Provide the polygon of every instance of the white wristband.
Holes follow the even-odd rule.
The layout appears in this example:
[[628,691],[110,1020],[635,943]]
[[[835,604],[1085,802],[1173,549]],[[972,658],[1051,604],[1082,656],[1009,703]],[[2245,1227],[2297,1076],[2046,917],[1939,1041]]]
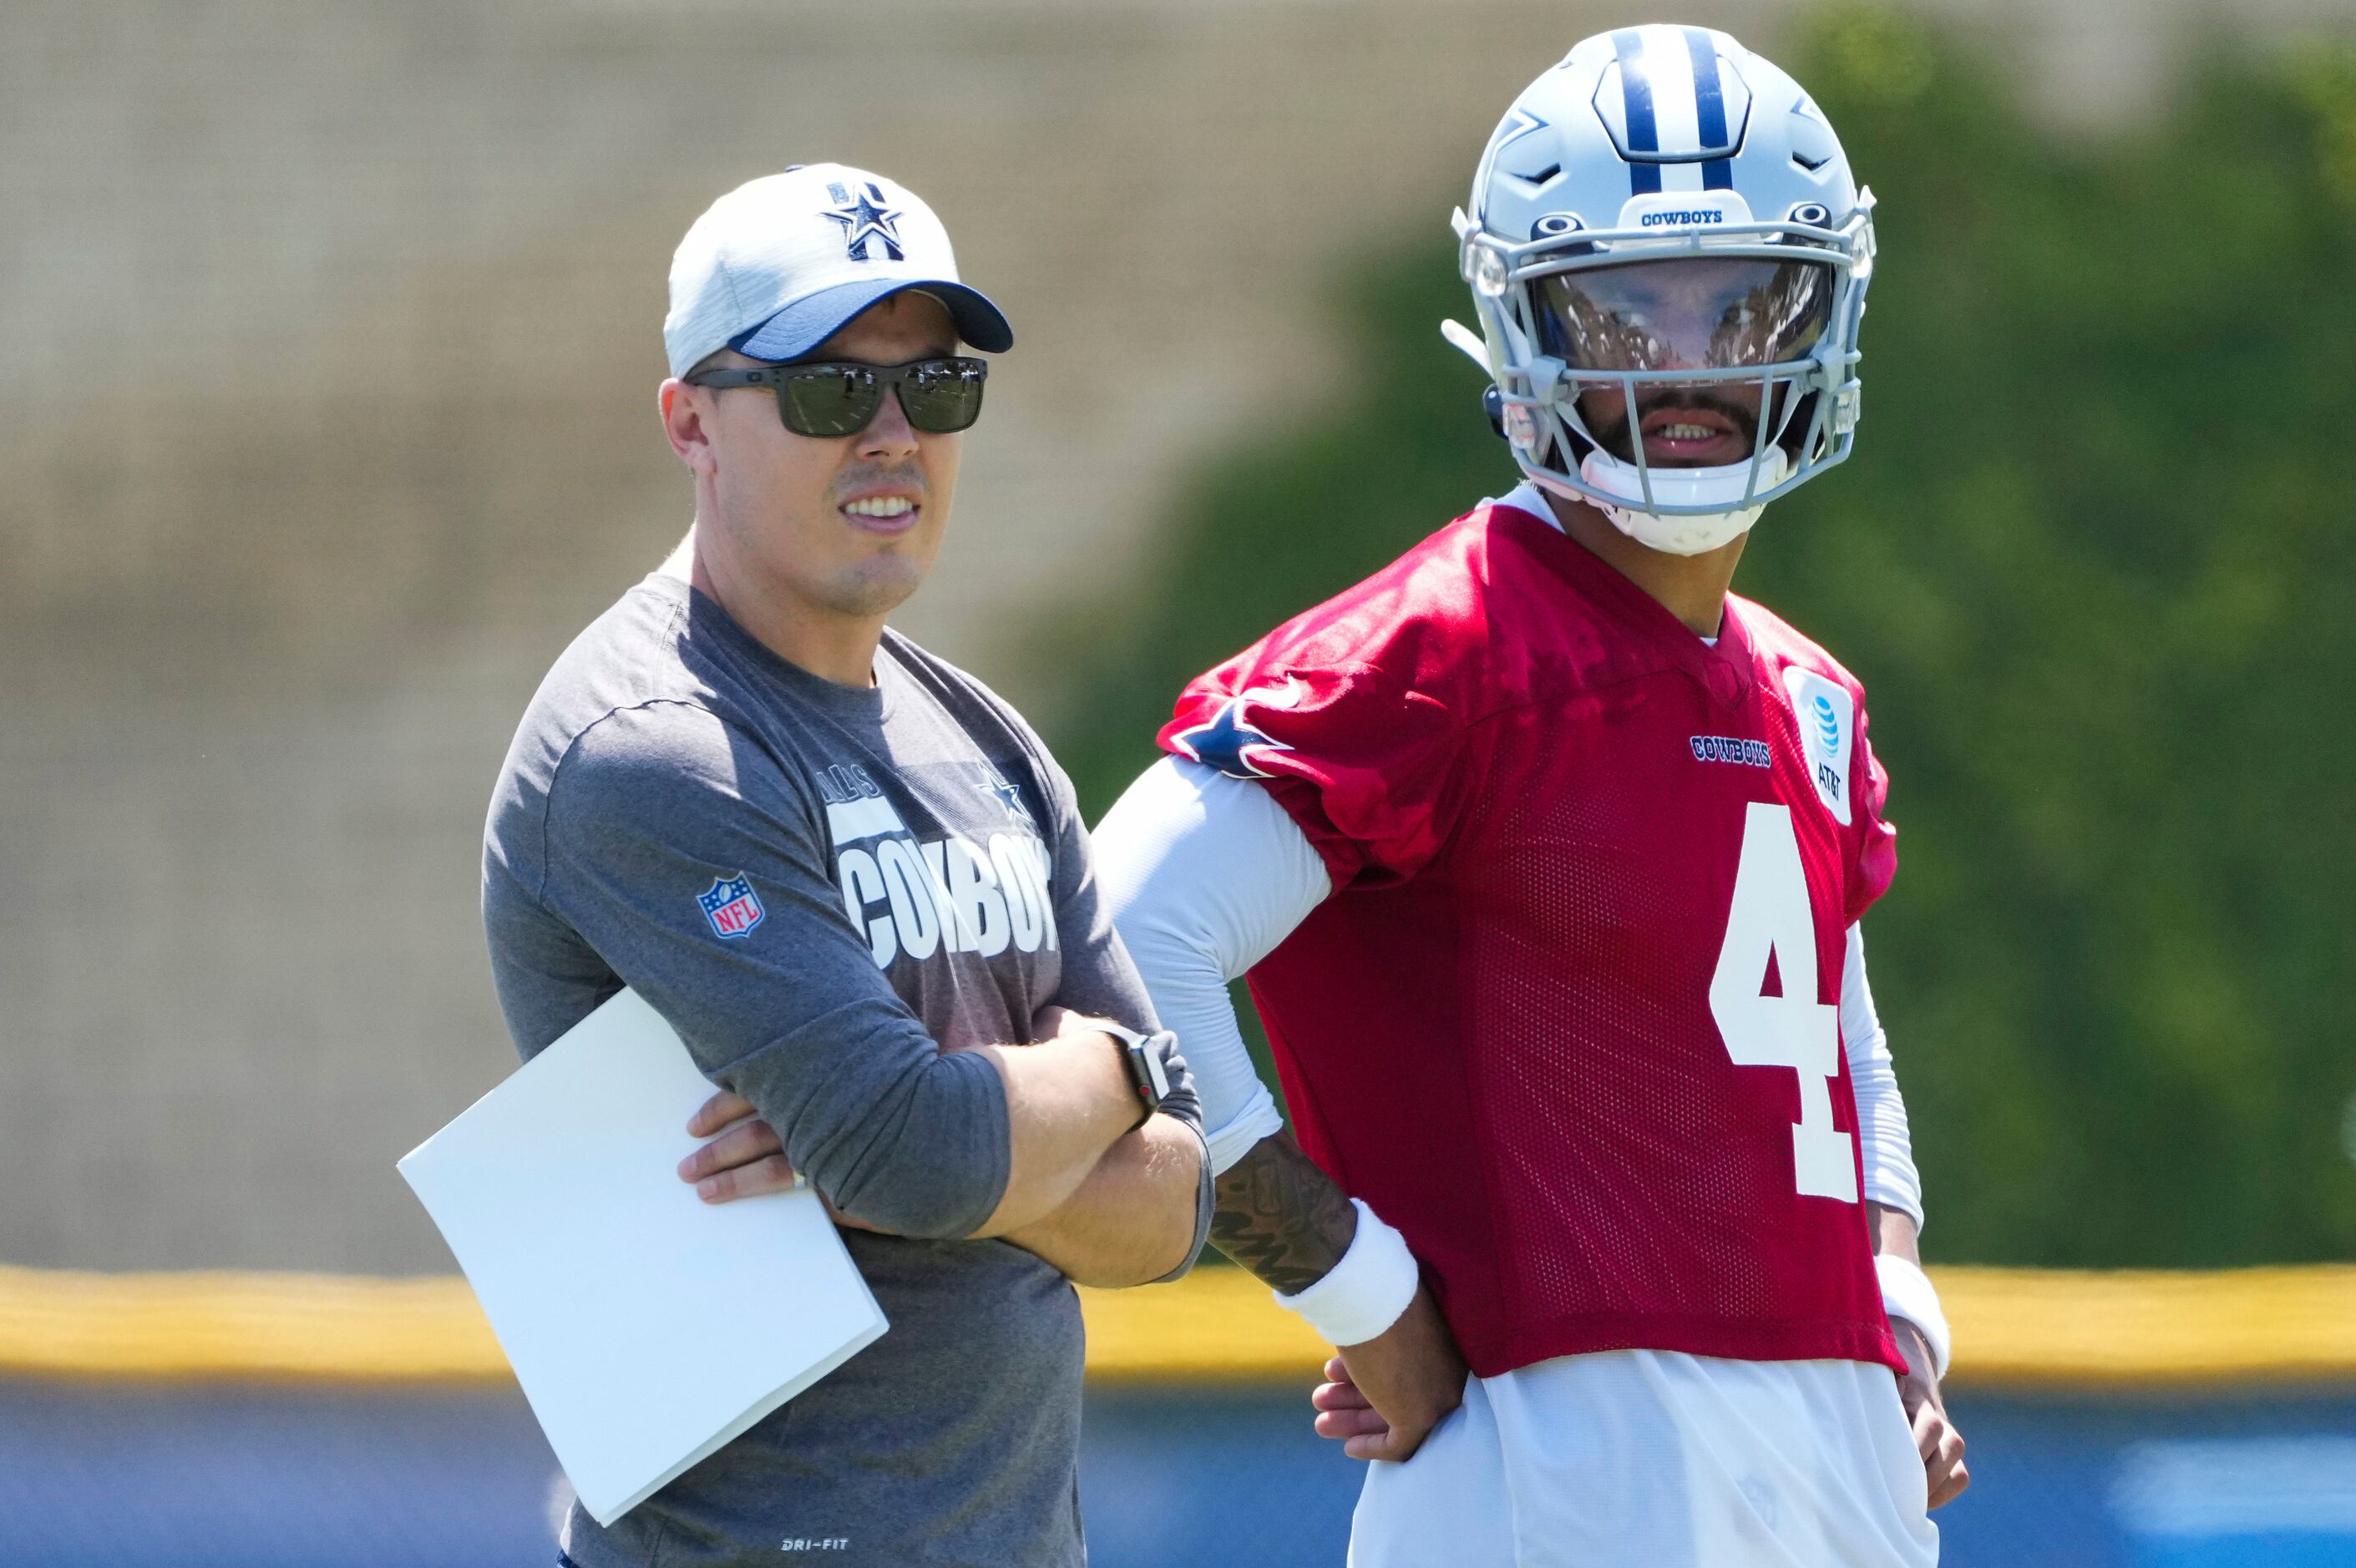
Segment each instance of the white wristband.
[[1933,1285],[1922,1270],[1911,1261],[1889,1253],[1877,1255],[1876,1265],[1885,1311],[1891,1319],[1903,1319],[1918,1328],[1933,1351],[1934,1378],[1944,1378],[1950,1362],[1951,1334]]
[[1340,1348],[1365,1342],[1387,1329],[1408,1307],[1419,1284],[1419,1269],[1401,1233],[1380,1220],[1363,1200],[1352,1200],[1358,1217],[1355,1233],[1344,1257],[1322,1278],[1295,1295],[1276,1294],[1277,1304],[1299,1314],[1327,1342]]

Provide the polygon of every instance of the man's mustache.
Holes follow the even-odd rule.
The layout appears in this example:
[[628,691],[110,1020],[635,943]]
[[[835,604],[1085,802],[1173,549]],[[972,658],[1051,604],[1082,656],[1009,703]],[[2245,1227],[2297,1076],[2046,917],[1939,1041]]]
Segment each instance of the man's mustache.
[[830,487],[832,495],[837,497],[884,488],[903,488],[922,500],[929,496],[925,473],[920,464],[910,463],[900,464],[863,464],[845,471],[837,476]]
[[1608,453],[1624,461],[1634,462],[1635,453],[1632,436],[1633,421],[1656,412],[1687,411],[1715,413],[1731,421],[1747,448],[1756,448],[1757,416],[1739,405],[1706,393],[1668,393],[1645,400],[1633,411],[1624,400],[1622,415],[1608,427],[1596,432],[1598,443]]

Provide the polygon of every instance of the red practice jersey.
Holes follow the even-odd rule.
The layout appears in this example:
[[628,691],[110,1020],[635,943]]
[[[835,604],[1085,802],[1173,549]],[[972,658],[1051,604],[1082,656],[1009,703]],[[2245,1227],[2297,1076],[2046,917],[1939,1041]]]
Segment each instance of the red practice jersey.
[[1888,781],[1867,746],[1862,688],[1837,662],[1758,604],[1730,597],[1715,647],[1548,521],[1495,503],[1459,519],[1365,582],[1295,619],[1188,686],[1160,741],[1168,750],[1264,783],[1323,856],[1336,892],[1249,975],[1302,1147],[1323,1168],[1407,1235],[1475,1372],[1487,1376],[1560,1355],[1634,1347],[1748,1360],[1853,1359],[1902,1369],[1882,1308],[1861,1201],[1855,1109],[1837,1019],[1847,928],[1887,887],[1895,867],[1894,832],[1880,817]]

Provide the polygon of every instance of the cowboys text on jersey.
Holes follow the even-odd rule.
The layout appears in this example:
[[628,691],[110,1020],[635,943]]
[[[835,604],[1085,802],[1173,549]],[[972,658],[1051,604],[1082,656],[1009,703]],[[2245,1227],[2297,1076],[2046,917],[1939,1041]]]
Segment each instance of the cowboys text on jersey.
[[[923,840],[911,832],[891,803],[861,767],[838,765],[819,775],[836,856],[835,877],[850,922],[865,934],[877,967],[886,967],[902,953],[921,963],[939,953],[970,952],[988,959],[1012,948],[1023,954],[1057,947],[1052,898],[1053,857],[1044,843],[1028,828],[989,833],[981,842],[953,832]],[[1030,820],[1017,795],[1007,815]]]

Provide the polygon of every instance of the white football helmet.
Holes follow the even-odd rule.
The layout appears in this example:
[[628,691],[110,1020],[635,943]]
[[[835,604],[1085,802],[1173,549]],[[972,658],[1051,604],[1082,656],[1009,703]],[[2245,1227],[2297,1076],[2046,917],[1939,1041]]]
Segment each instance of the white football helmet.
[[1491,374],[1490,408],[1525,475],[1548,491],[1597,505],[1629,536],[1654,549],[1688,556],[1721,546],[1749,528],[1767,503],[1848,456],[1858,415],[1858,335],[1873,261],[1872,196],[1856,186],[1838,140],[1815,102],[1789,76],[1721,31],[1654,24],[1589,37],[1520,94],[1490,139],[1473,179],[1471,217],[1459,208],[1453,221],[1482,334],[1447,321],[1442,332]]

